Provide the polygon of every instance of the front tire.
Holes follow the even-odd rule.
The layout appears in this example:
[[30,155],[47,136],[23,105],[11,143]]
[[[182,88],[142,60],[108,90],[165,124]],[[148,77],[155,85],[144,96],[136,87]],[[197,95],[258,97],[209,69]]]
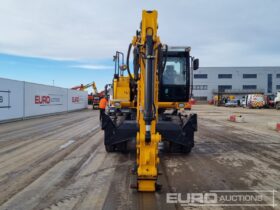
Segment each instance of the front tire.
[[192,149],[192,147],[188,145],[189,146],[182,146],[182,153],[187,154],[191,153]]
[[114,146],[112,145],[105,145],[105,148],[106,152],[110,153],[113,152],[114,152]]
[[170,141],[169,150],[170,153],[175,153],[188,154],[190,153],[193,147],[192,145],[188,145],[186,146],[178,144],[171,142]]
[[119,148],[120,152],[125,154],[128,153],[127,144],[127,142],[124,142],[120,144]]

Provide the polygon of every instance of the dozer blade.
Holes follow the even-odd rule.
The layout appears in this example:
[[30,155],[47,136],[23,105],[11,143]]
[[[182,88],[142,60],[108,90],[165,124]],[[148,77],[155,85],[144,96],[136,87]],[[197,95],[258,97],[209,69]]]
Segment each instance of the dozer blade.
[[[194,132],[197,131],[197,114],[190,114],[187,118],[182,121],[178,120],[180,118],[165,120],[159,120],[156,127],[157,132],[161,134],[164,145],[164,152],[179,153],[189,153],[194,145]],[[126,152],[127,148],[127,142],[133,140],[135,137],[139,129],[138,129],[136,121],[132,120],[124,120],[117,123],[113,122],[111,118],[106,113],[102,117],[102,128],[104,131],[104,135],[105,139],[104,142],[107,152],[111,152],[116,151]]]

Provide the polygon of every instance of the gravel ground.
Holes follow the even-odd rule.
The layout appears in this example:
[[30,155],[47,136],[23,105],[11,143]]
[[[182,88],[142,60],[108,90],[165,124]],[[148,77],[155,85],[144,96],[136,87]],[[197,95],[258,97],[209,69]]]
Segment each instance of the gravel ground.
[[[267,123],[280,121],[280,112],[276,110],[258,110],[238,108],[228,108],[205,105],[195,105],[192,111],[199,114],[199,129],[195,137],[196,144],[191,154],[187,155],[169,154],[161,154],[160,170],[162,174],[159,179],[162,186],[162,191],[154,193],[139,193],[129,187],[136,179],[130,174],[130,170],[135,161],[135,156],[133,152],[127,154],[111,153],[106,153],[103,144],[103,132],[99,129],[98,111],[87,110],[60,115],[3,124],[0,125],[0,209],[20,209],[24,210],[55,209],[59,210],[68,209],[148,209],[279,209],[280,202],[280,133],[268,129]],[[275,207],[245,206],[240,207],[216,206],[193,206],[183,207],[180,203],[170,204],[166,202],[167,193],[181,193],[185,195],[189,193],[206,193],[215,190],[241,190],[245,191],[262,190],[268,191],[276,190],[275,195]],[[243,115],[245,123],[237,123],[226,121],[230,114]],[[269,191],[265,196],[263,204],[272,204],[271,195]]]

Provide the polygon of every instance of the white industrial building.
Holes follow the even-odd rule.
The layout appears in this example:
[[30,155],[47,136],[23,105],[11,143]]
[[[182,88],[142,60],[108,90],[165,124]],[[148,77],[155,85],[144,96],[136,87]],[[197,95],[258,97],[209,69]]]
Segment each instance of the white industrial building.
[[280,91],[280,67],[202,67],[193,72],[193,96],[198,100],[209,100],[218,92],[231,92],[235,95],[241,97],[249,93],[255,93],[274,94],[278,91]]

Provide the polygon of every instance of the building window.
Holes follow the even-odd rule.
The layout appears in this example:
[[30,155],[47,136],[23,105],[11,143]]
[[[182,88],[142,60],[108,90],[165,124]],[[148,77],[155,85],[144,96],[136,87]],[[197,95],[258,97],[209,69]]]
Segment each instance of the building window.
[[207,101],[207,96],[194,96],[193,98],[198,101]]
[[276,78],[280,78],[280,74],[276,74]]
[[232,74],[218,74],[218,78],[221,79],[231,79],[232,78]]
[[276,89],[279,90],[280,90],[280,85],[276,85]]
[[267,77],[267,91],[268,93],[272,93],[272,74],[268,74]]
[[257,78],[257,74],[243,74],[243,78],[247,79],[256,78]]
[[256,90],[257,89],[257,85],[243,85],[243,90]]
[[208,75],[206,74],[194,74],[194,79],[207,79],[208,77]]
[[193,90],[208,90],[208,85],[193,85]]
[[232,86],[230,85],[219,85],[218,88],[219,93],[220,92],[225,92],[223,91],[228,90],[232,89]]

